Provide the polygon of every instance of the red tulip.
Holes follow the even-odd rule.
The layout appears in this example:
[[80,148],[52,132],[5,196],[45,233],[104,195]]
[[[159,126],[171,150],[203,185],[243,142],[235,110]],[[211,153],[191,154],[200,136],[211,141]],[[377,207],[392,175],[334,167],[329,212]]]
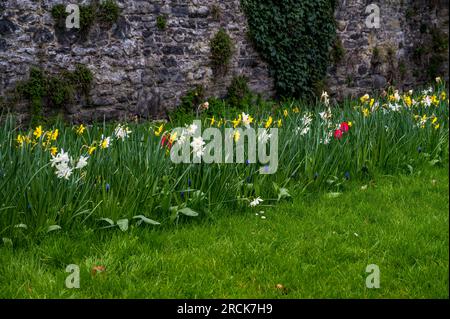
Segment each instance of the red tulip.
[[340,140],[343,136],[343,130],[342,132],[339,128],[338,130],[335,130],[334,135],[335,139]]
[[349,130],[349,126],[347,122],[342,122],[340,126],[340,130],[344,133],[348,132]]
[[161,143],[161,147],[164,147],[166,143],[168,140],[167,136],[165,134],[162,138]]

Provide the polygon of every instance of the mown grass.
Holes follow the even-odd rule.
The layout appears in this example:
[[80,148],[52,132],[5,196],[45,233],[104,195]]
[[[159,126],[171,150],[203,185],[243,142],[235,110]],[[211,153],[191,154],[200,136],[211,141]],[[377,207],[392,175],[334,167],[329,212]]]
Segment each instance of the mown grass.
[[[131,228],[126,234],[117,229],[99,230],[88,229],[78,232],[53,232],[40,241],[11,247],[0,246],[0,297],[5,298],[448,298],[449,259],[448,168],[427,167],[408,175],[379,176],[367,182],[349,181],[340,197],[331,198],[325,191],[293,196],[293,202],[286,202],[274,207],[260,207],[254,212],[225,211],[215,212],[213,220],[198,219],[169,228]],[[81,270],[80,289],[65,289],[65,267],[69,264],[78,264]],[[367,264],[376,264],[380,267],[381,289],[367,289],[365,285]],[[94,276],[90,273],[93,266],[105,266],[107,270]],[[260,210],[265,210],[266,220],[255,214]],[[276,288],[279,283],[285,288]],[[365,184],[366,190],[360,188]]]

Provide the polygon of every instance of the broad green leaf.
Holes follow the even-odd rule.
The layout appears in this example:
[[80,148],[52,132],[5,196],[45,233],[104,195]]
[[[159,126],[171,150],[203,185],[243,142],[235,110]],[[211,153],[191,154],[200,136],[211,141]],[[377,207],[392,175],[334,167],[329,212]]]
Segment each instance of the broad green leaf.
[[48,227],[47,232],[48,233],[54,231],[59,230],[62,228],[58,225],[52,225]]
[[120,230],[124,232],[128,230],[129,220],[127,219],[121,219],[116,222],[116,223],[118,226]]
[[147,224],[156,225],[160,225],[160,223],[151,219],[148,218],[142,215],[136,215],[138,216],[134,216],[133,219],[139,219],[138,224],[139,225],[143,222]]
[[187,216],[194,217],[198,216],[198,213],[187,207],[186,207],[182,209],[177,212]]

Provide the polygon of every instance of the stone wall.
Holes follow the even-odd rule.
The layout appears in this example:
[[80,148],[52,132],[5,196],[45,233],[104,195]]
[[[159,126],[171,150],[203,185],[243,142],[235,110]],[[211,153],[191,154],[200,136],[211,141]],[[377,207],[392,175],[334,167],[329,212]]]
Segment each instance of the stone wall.
[[[31,66],[38,66],[52,73],[74,69],[76,63],[85,64],[94,73],[94,83],[90,99],[92,104],[88,107],[82,99],[67,108],[68,118],[76,122],[131,117],[136,115],[146,118],[165,117],[166,111],[175,107],[186,92],[199,84],[204,85],[208,96],[224,96],[233,75],[246,75],[250,80],[250,86],[256,92],[269,96],[273,93],[273,83],[267,66],[253,49],[246,36],[247,26],[245,17],[240,9],[239,0],[117,0],[121,10],[120,18],[112,27],[106,28],[95,24],[83,42],[72,33],[55,31],[55,22],[50,13],[52,7],[59,3],[85,3],[89,1],[40,0],[0,0],[0,96],[7,96],[19,81],[27,78]],[[348,95],[357,95],[392,84],[405,88],[429,81],[427,74],[431,62],[436,61],[436,55],[433,48],[432,30],[439,30],[448,38],[448,0],[394,0],[373,2],[381,8],[381,29],[368,29],[365,25],[366,15],[365,8],[373,1],[353,0],[339,0],[336,12],[338,31],[345,53],[342,58],[329,68],[326,84],[329,91],[338,98]],[[230,68],[226,76],[215,76],[211,68],[209,41],[222,26],[235,42],[235,50]],[[439,73],[448,79],[448,46],[444,60],[439,66]],[[167,28],[161,31],[156,25],[157,16],[167,15]],[[27,103],[18,103],[16,109],[19,114],[26,114]],[[220,18],[214,8],[220,8]]]
[[[376,89],[383,89],[387,86],[392,85],[406,90],[435,80],[430,75],[435,67],[436,74],[442,76],[448,81],[448,44],[449,22],[449,0],[388,0],[384,1],[362,0],[340,0],[335,14],[337,25],[337,32],[345,51],[341,61],[330,67],[327,84],[332,93],[339,98],[346,96],[357,96]],[[380,28],[367,28],[365,22],[369,15],[365,10],[368,5],[374,3],[380,8]],[[440,52],[434,48],[436,41],[446,41],[447,48]],[[432,33],[436,36],[440,39],[433,39]]]
[[[208,96],[223,96],[234,75],[245,75],[250,81],[250,87],[255,91],[267,96],[271,95],[273,86],[267,66],[258,57],[246,37],[247,29],[246,20],[240,9],[240,1],[196,0],[147,0],[117,1],[121,9],[120,18],[112,28],[107,29],[97,25],[93,26],[86,41],[78,41],[73,33],[55,33],[54,20],[50,13],[53,6],[59,3],[69,3],[59,0],[36,1],[24,0],[3,0],[0,4],[0,95],[5,94],[18,81],[26,78],[31,65],[39,66],[51,72],[74,68],[76,63],[83,63],[95,74],[91,100],[92,106],[87,107],[80,102],[69,108],[69,119],[84,121],[130,117],[136,115],[146,118],[163,117],[168,110],[176,106],[181,96],[199,84],[204,84]],[[234,41],[235,50],[227,75],[214,76],[211,68],[209,41],[223,27]],[[161,31],[156,25],[157,16],[167,15],[167,28]],[[220,8],[220,17],[211,13],[213,6]]]

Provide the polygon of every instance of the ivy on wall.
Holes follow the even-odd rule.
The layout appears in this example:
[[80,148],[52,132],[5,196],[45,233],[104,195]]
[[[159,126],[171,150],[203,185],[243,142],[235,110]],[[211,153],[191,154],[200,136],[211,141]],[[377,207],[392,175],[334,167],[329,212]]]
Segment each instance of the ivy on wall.
[[326,74],[329,58],[330,47],[335,40],[336,30],[334,16],[335,0],[241,0],[241,4],[249,25],[249,35],[256,49],[268,63],[275,81],[277,93],[281,96],[304,97],[312,95],[317,85],[321,82]]

